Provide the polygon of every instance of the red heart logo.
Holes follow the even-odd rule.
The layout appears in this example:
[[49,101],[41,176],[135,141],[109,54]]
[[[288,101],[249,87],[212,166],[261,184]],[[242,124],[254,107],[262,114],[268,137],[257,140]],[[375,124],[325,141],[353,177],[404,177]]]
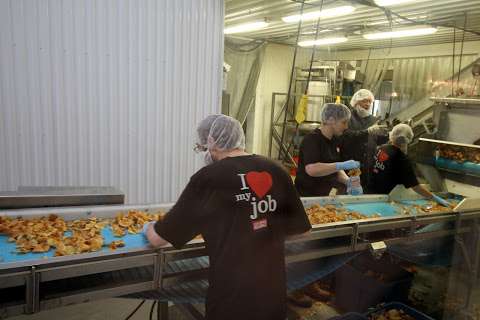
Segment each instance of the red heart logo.
[[388,154],[382,150],[381,150],[378,155],[378,160],[381,162],[387,161],[389,158]]
[[267,172],[259,172],[251,171],[253,172],[248,172],[246,175],[246,179],[249,186],[255,193],[258,197],[259,199],[263,198],[266,194],[271,188],[272,184],[272,179],[271,175]]

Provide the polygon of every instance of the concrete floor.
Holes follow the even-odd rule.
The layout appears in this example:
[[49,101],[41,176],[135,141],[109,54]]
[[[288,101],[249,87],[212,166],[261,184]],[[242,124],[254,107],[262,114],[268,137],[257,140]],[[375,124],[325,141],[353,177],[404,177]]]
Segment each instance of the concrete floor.
[[[8,318],[10,320],[48,320],[57,319],[80,320],[118,320],[125,319],[137,306],[142,300],[121,298],[108,299],[69,306],[44,311],[31,315],[24,315]],[[290,306],[289,315],[289,320],[301,319],[306,320],[326,320],[338,314],[333,307],[321,302],[315,302],[312,308],[301,308]],[[149,319],[150,309],[152,305],[152,301],[147,301],[129,320],[142,320]],[[174,306],[169,306],[169,320],[186,320],[191,318],[185,316]],[[156,319],[156,307],[154,313],[154,319]]]
[[[113,298],[58,308],[44,311],[31,315],[25,315],[8,318],[10,320],[50,320],[57,319],[80,320],[118,320],[125,319],[139,304],[142,300],[121,298]],[[146,301],[130,320],[142,320],[149,319],[150,309],[152,305],[153,301]],[[170,320],[181,320],[185,319],[177,309],[170,307]],[[154,313],[154,319],[156,319],[156,307]]]

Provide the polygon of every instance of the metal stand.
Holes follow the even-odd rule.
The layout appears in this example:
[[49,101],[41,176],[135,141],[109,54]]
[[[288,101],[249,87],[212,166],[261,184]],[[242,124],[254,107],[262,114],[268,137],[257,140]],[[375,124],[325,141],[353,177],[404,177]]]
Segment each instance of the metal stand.
[[157,319],[160,320],[168,320],[169,318],[168,306],[168,302],[164,302],[158,301],[157,304]]
[[[286,93],[273,92],[272,97],[271,114],[270,121],[271,125],[270,130],[269,153],[269,157],[272,158],[273,148],[274,141],[280,150],[280,159],[288,164],[296,166],[293,156],[292,148],[293,144],[289,143],[291,140],[297,125],[294,119],[295,109],[287,106],[285,102],[277,113],[275,108],[280,99],[288,97]],[[302,132],[309,132],[320,126],[320,122],[312,122],[306,121],[300,125],[298,129]],[[334,96],[326,95],[309,95],[309,98],[321,98],[326,102],[332,102],[336,99]],[[296,98],[293,101],[294,104],[296,99],[301,97],[302,93],[297,93],[292,95]],[[282,121],[284,117],[285,113],[287,113],[286,122]],[[282,134],[284,130],[286,133],[282,141]],[[287,132],[290,128],[292,132]]]

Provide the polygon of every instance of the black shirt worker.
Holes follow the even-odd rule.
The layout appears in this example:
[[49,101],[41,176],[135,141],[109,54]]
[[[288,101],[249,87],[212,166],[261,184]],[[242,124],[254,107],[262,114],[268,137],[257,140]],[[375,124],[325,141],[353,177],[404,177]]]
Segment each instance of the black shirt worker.
[[359,89],[352,97],[350,103],[351,117],[349,123],[349,127],[342,137],[342,150],[344,159],[352,159],[360,162],[361,165],[362,177],[361,181],[365,192],[369,185],[371,168],[373,167],[373,159],[377,146],[388,142],[387,129],[376,124],[379,119],[372,114],[372,108],[374,100],[374,96],[372,92],[366,89]]
[[305,136],[300,147],[299,160],[299,164],[295,181],[295,185],[300,195],[308,197],[317,196],[328,196],[332,188],[337,188],[337,194],[344,194],[345,192],[358,194],[362,193],[359,177],[355,177],[349,178],[344,170],[354,169],[360,166],[360,162],[352,160],[342,161],[341,146],[341,142],[339,139],[348,127],[348,122],[350,118],[350,110],[344,104],[338,104],[328,103],[323,106],[321,115],[322,123],[321,129],[317,129]]
[[152,245],[161,246],[169,242],[176,248],[180,248],[199,234],[204,238],[210,262],[209,273],[209,286],[206,303],[206,319],[213,320],[257,319],[272,320],[286,319],[286,278],[284,250],[284,241],[287,236],[305,233],[311,228],[303,206],[294,187],[290,177],[284,169],[269,159],[244,152],[244,136],[240,123],[235,119],[222,115],[208,116],[201,122],[197,130],[200,140],[199,148],[204,150],[207,165],[194,174],[179,199],[163,220],[147,227],[146,235]]
[[429,191],[419,184],[412,165],[407,156],[408,145],[413,139],[413,132],[409,125],[403,124],[399,124],[394,127],[390,133],[390,143],[383,145],[378,148],[374,158],[374,165],[371,176],[371,182],[369,187],[370,193],[381,194],[388,194],[399,184],[403,184],[405,188],[411,188],[416,192],[426,198],[431,199],[445,206],[449,206],[448,202],[438,196],[433,194]]

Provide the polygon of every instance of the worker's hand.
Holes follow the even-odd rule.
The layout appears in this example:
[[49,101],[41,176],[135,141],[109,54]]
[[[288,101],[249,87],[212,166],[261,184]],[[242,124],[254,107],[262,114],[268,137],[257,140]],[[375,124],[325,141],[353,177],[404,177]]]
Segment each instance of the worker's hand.
[[446,207],[450,207],[450,206],[449,202],[440,197],[436,195],[435,196],[434,194],[432,199],[441,205]]
[[388,133],[388,127],[385,125],[380,125],[376,124],[374,125],[373,125],[368,128],[367,129],[369,135],[378,136],[386,136]]
[[155,221],[150,221],[152,222],[145,223],[143,226],[142,230],[142,234],[146,237],[147,237],[147,232],[151,225],[152,226],[152,228],[155,223]]
[[341,162],[337,162],[336,165],[336,170],[348,170],[355,169],[360,167],[360,162],[353,160],[346,160],[348,161]]

